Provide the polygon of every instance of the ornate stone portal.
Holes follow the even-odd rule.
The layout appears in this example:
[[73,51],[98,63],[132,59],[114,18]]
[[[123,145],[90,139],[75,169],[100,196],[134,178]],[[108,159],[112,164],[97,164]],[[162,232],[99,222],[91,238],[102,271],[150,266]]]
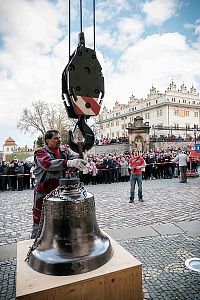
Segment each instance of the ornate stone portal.
[[127,128],[128,132],[130,148],[130,150],[134,148],[136,148],[141,152],[150,150],[149,149],[149,131],[150,129],[149,122],[143,122],[143,118],[139,116],[138,115],[135,119],[134,117],[134,123],[129,123]]

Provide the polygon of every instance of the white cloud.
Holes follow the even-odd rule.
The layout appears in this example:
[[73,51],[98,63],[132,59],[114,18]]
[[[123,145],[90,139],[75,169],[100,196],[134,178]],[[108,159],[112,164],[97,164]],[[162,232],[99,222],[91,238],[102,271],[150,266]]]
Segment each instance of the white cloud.
[[[113,28],[103,29],[99,26],[96,27],[96,44],[97,48],[101,47],[105,49],[110,49],[114,53],[120,52],[127,48],[128,46],[133,44],[135,42],[140,38],[144,31],[144,26],[143,22],[135,17],[134,19],[128,18],[119,18],[116,22],[116,27],[114,30]],[[86,28],[85,27],[86,46],[93,48],[93,27],[91,26]]]
[[[18,119],[23,109],[30,106],[32,101],[41,100],[62,104],[61,95],[61,74],[68,61],[68,32],[65,28],[67,24],[67,4],[65,0],[59,0],[56,4],[45,0],[28,1],[24,0],[6,1],[0,1],[0,31],[4,40],[4,47],[0,49],[0,124],[1,128],[0,139],[0,146],[7,137],[14,134],[19,138],[18,145],[25,145],[28,138],[24,137],[24,142],[20,144],[23,138],[15,128]],[[111,107],[117,98],[119,102],[127,102],[132,93],[137,97],[146,97],[153,82],[159,90],[165,90],[172,78],[190,84],[194,83],[199,91],[198,81],[200,77],[200,45],[198,41],[191,46],[187,44],[185,38],[178,33],[171,33],[160,35],[151,35],[145,39],[141,39],[144,29],[143,20],[138,16],[133,16],[128,18],[126,14],[119,15],[120,11],[126,12],[130,7],[126,0],[114,1],[106,0],[97,2],[98,11],[105,14],[103,23],[96,26],[97,56],[102,66],[105,79],[105,92],[104,105]],[[160,24],[175,12],[175,2],[167,0],[161,2],[168,4],[168,10],[162,7],[165,12],[156,22]],[[86,39],[86,46],[93,47],[93,31],[91,25],[84,28]],[[78,32],[76,27],[71,34],[71,51],[77,46]],[[146,6],[145,10],[149,23],[153,17],[152,6]],[[72,18],[76,21],[77,13],[75,1],[72,1]],[[106,18],[113,17],[113,23],[106,23]],[[154,5],[160,1],[152,1],[148,4]],[[122,53],[121,58],[118,53]]]
[[21,47],[30,49],[34,47],[43,54],[50,51],[51,47],[56,43],[61,36],[61,32],[60,32],[58,27],[59,23],[59,15],[55,9],[48,2],[44,0],[38,1],[27,1],[21,0],[13,1],[10,0],[1,2],[0,27],[2,32],[7,34],[6,41],[5,45],[7,50],[13,50],[15,46],[21,44]]
[[160,26],[161,25],[170,18],[176,13],[178,7],[178,3],[177,0],[153,0],[151,1],[146,1],[142,6],[142,10],[146,15],[146,21],[148,25],[156,25]]
[[[135,17],[131,18],[121,18],[117,26],[120,33],[120,41],[123,36],[125,40],[126,39],[130,39],[132,44],[134,42],[139,38],[140,38],[144,30],[144,26],[143,22],[139,20]],[[123,41],[122,39],[122,44],[124,45]]]
[[185,37],[177,33],[169,33],[167,34],[150,36],[145,39],[141,40],[135,45],[128,48],[124,53],[118,65],[118,73],[106,71],[106,94],[104,104],[109,107],[111,107],[117,98],[120,103],[127,103],[132,93],[138,98],[142,97],[145,99],[153,82],[160,91],[164,91],[168,86],[172,78],[176,81],[177,84],[184,82],[190,85],[194,84],[198,90],[200,87],[199,83],[200,73],[200,51],[189,46],[186,42]]
[[200,35],[200,19],[197,19],[195,22],[195,24],[191,24],[191,23],[184,24],[184,26],[187,30],[188,29],[194,30],[194,34],[198,36]]
[[101,0],[97,1],[96,10],[96,19],[98,23],[104,23],[110,20],[114,17],[115,17],[122,11],[127,11],[130,9],[130,5],[128,1],[126,0],[117,0],[113,1],[107,0]]

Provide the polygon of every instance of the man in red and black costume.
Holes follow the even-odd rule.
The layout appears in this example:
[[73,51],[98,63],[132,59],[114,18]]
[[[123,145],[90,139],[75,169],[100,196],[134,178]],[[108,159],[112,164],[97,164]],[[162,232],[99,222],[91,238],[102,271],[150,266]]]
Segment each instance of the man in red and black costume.
[[68,168],[66,167],[77,168],[82,171],[86,168],[86,161],[77,158],[78,154],[73,153],[68,147],[62,148],[60,146],[60,136],[59,131],[55,130],[48,130],[45,134],[44,138],[45,142],[45,146],[35,151],[34,156],[35,168],[34,172],[35,176],[34,201],[33,210],[33,228],[31,238],[35,238],[38,230],[40,219],[43,202],[45,196],[58,187],[59,183],[59,179],[62,178],[65,171]]

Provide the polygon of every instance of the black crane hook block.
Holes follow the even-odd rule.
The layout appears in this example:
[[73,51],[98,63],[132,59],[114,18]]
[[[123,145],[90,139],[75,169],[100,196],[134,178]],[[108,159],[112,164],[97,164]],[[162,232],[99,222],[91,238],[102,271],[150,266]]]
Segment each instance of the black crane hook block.
[[65,68],[62,75],[62,96],[69,118],[79,118],[79,116],[85,116],[89,117],[98,115],[101,107],[101,103],[104,96],[104,78],[102,74],[102,69],[96,55],[96,51],[92,49],[85,47],[84,33],[82,31],[79,35],[79,43],[77,48],[71,56],[69,62]]

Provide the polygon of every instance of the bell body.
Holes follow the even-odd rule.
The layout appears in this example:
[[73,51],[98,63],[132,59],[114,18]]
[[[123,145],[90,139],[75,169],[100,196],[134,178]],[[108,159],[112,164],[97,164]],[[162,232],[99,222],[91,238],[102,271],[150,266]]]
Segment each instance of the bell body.
[[54,194],[45,200],[44,209],[44,214],[43,223],[40,236],[39,236],[36,249],[31,252],[27,263],[35,270],[39,272],[51,275],[67,275],[78,274],[90,271],[99,267],[109,261],[112,256],[112,247],[109,238],[102,233],[96,221],[95,206],[94,196],[88,192],[85,196],[82,192],[76,193],[69,193],[64,190],[58,193],[59,195]]

